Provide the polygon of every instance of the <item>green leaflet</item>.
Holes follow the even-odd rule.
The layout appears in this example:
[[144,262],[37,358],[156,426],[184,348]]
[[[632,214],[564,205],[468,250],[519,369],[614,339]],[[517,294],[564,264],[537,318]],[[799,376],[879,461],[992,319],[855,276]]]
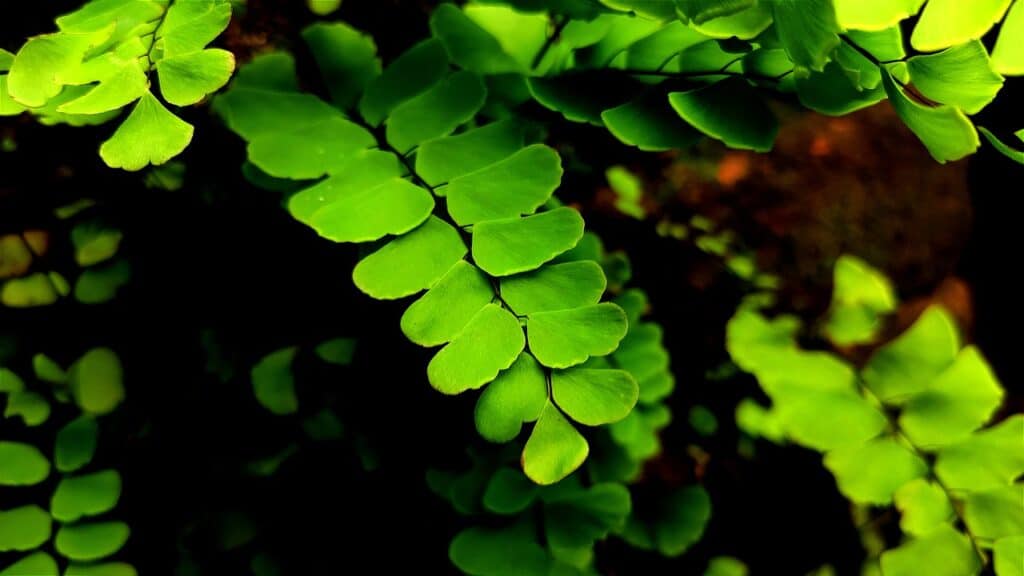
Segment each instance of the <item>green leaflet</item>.
[[980,41],[974,40],[963,44],[957,45],[937,53],[912,57],[907,62],[908,70],[914,86],[926,97],[940,103],[961,108],[966,114],[976,114],[993,101],[1003,84],[1003,78],[993,70],[986,50]]
[[906,484],[894,493],[894,501],[901,514],[900,527],[905,533],[916,536],[922,536],[942,526],[951,524],[955,518],[955,514],[948,497],[941,487],[924,479],[916,479]]
[[303,38],[311,50],[330,93],[333,103],[341,109],[349,109],[355,105],[367,86],[381,74],[381,64],[376,55],[376,45],[371,37],[342,22],[316,22],[302,31]]
[[106,414],[114,410],[125,398],[121,363],[116,353],[107,348],[96,348],[89,351],[76,361],[69,369],[69,385],[72,395],[84,413],[99,415]]
[[955,0],[930,0],[925,6],[911,36],[911,43],[918,51],[929,52],[963,43],[970,40],[980,38],[992,25],[1003,17],[1012,0],[978,0],[966,3]]
[[826,115],[841,116],[875,104],[885,98],[885,91],[879,88],[864,90],[854,84],[838,63],[832,62],[825,65],[823,72],[812,72],[808,77],[797,77],[795,81],[796,91],[801,103],[808,108]]
[[148,90],[139,100],[127,118],[111,137],[100,146],[100,155],[109,166],[132,171],[140,170],[149,164],[162,164],[181,153],[188,146],[193,134],[193,127],[167,110]]
[[100,522],[83,524],[65,525],[58,530],[55,540],[55,549],[62,555],[72,560],[83,561],[89,561],[104,558],[113,554],[122,548],[127,541],[131,531],[128,526],[121,522]]
[[506,120],[496,122],[455,135],[431,140],[423,143],[417,151],[415,165],[417,174],[429,184],[433,186],[449,183],[458,178],[478,171],[506,159],[524,147],[524,128],[515,121]]
[[3,414],[5,418],[20,416],[27,427],[33,427],[43,424],[49,417],[51,409],[49,403],[39,394],[31,391],[23,390],[24,391],[13,392],[8,395],[6,407]]
[[993,548],[995,569],[998,576],[1019,576],[1024,574],[1024,536],[1014,536],[1000,539],[996,541]]
[[34,505],[28,505],[5,511],[0,510],[0,552],[32,550],[42,545],[50,538],[52,521],[48,513]]
[[54,519],[64,523],[73,522],[85,516],[94,516],[113,509],[119,500],[121,489],[121,478],[119,473],[113,469],[80,476],[63,478],[56,488],[50,503],[50,509]]
[[570,208],[563,207],[527,217],[485,221],[476,225],[473,231],[472,254],[478,266],[492,276],[504,276],[533,270],[574,246],[583,235],[583,221],[579,213]]
[[75,471],[89,463],[92,459],[96,449],[98,432],[98,426],[95,419],[89,416],[82,416],[66,424],[56,435],[54,463],[58,471],[66,473]]
[[0,570],[0,576],[20,576],[26,574],[31,574],[35,576],[59,576],[59,569],[55,560],[48,554],[41,551],[37,551],[20,559]]
[[744,40],[753,39],[770,27],[774,21],[770,3],[766,2],[758,2],[757,4],[734,14],[716,17],[701,23],[691,21],[690,26],[699,32],[712,38],[723,39],[734,37]]
[[523,349],[525,342],[518,320],[512,314],[495,304],[488,304],[475,315],[457,336],[432,358],[427,370],[429,381],[434,388],[446,394],[455,394],[480,387],[494,379],[500,371],[510,367]]
[[373,137],[363,128],[344,118],[332,109],[324,117],[304,126],[299,119],[290,127],[282,131],[258,136],[250,140],[248,150],[250,161],[270,175],[280,178],[307,179],[337,172],[353,155],[375,144]]
[[893,26],[917,13],[926,0],[834,0],[837,22],[841,28],[872,31],[882,30]]
[[449,134],[457,127],[471,119],[483,106],[486,95],[486,88],[477,75],[463,71],[455,73],[423,93],[395,107],[386,122],[386,138],[390,145],[401,153],[405,154],[424,141]]
[[298,412],[298,401],[295,391],[295,385],[292,367],[298,348],[293,346],[279,350],[267,355],[254,365],[251,371],[251,378],[254,394],[259,403],[274,414],[282,415]]
[[1004,75],[1024,75],[1024,45],[1020,42],[1020,38],[1024,37],[1024,3],[1017,1],[1011,7],[1000,28],[1000,34],[992,54],[992,67],[998,73]]
[[[137,102],[125,121],[100,148],[101,157],[110,167],[138,170],[150,164],[159,165],[182,152],[192,137],[192,127],[167,110],[150,90],[149,72],[157,71],[162,96],[173,105],[191,105],[225,85],[234,69],[234,55],[224,50],[204,48],[227,27],[232,7],[227,0],[203,2],[116,2],[92,0],[76,11],[56,19],[60,31],[30,39],[13,59],[10,72],[4,83],[14,104],[28,108],[45,123],[65,122],[73,125],[100,124],[114,117],[119,109]],[[4,109],[13,108],[3,99]]]
[[454,565],[465,573],[475,576],[514,576],[520,574],[544,574],[548,572],[549,560],[544,550],[526,531],[513,528],[501,530],[490,530],[474,527],[462,531],[453,539],[449,548],[449,555]]
[[481,436],[492,442],[507,442],[518,436],[523,423],[535,421],[540,415],[547,401],[548,395],[546,377],[541,367],[531,355],[524,352],[508,370],[501,372],[497,378],[486,387],[477,402],[475,412],[476,427]]
[[234,55],[223,49],[210,49],[162,58],[156,66],[160,81],[161,93],[169,103],[179,106],[187,106],[197,103],[207,95],[223,87],[229,79],[235,67]]
[[522,63],[506,52],[499,40],[465,14],[462,10],[451,4],[442,4],[431,14],[430,27],[433,34],[443,45],[451,61],[468,70],[483,74],[497,74],[524,71]]
[[904,406],[900,418],[900,424],[908,436],[916,445],[926,447],[942,446],[963,439],[987,422],[1001,403],[1003,392],[992,370],[976,348],[970,346],[963,349],[952,364],[920,393],[911,398]]
[[527,508],[534,502],[539,491],[537,486],[524,476],[521,471],[503,467],[498,470],[490,479],[485,490],[482,501],[485,508],[490,511],[499,514],[518,514]]
[[318,212],[340,202],[342,206],[358,209],[362,207],[358,200],[362,197],[364,202],[374,203],[374,198],[364,198],[367,190],[399,178],[403,173],[403,168],[396,155],[378,150],[362,150],[351,156],[334,171],[329,177],[314,185],[299,191],[289,198],[287,206],[293,217],[309,226]]
[[968,494],[964,502],[964,518],[967,526],[975,537],[989,541],[1024,534],[1024,484],[1016,484],[995,489]]
[[448,61],[443,47],[438,40],[430,39],[418,44],[401,55],[394,61],[378,76],[368,83],[359,101],[359,110],[364,119],[371,125],[379,125],[400,104],[422,93],[442,80],[448,71]]
[[863,445],[840,449],[828,453],[825,458],[825,465],[835,476],[840,490],[850,499],[859,503],[884,505],[891,502],[895,491],[911,480],[923,477],[927,470],[926,464],[907,448],[891,438],[880,438]]
[[542,485],[552,484],[563,478],[581,465],[589,453],[589,445],[580,433],[570,424],[556,407],[549,402],[543,410],[524,448],[522,459],[524,473],[533,481]]
[[585,490],[566,491],[565,495],[558,495],[549,498],[544,509],[544,521],[545,535],[551,552],[554,557],[568,564],[583,568],[591,564],[594,541],[607,537],[610,532],[623,526],[630,512],[632,505],[629,491],[619,483],[598,483]]
[[[777,120],[752,87],[741,79],[731,78],[708,86],[685,92],[673,92],[668,95],[671,107],[687,122],[703,133],[713,138],[720,140],[730,147],[765,152],[771,149],[778,130]],[[737,123],[734,119],[741,116],[747,119],[744,123]]]
[[897,338],[874,353],[864,369],[863,376],[866,383],[879,398],[886,402],[898,403],[926,389],[929,383],[953,362],[960,348],[960,341],[958,330],[949,314],[939,307],[932,307],[925,311],[911,327]]
[[526,147],[503,159],[473,172],[459,176],[449,182],[445,188],[448,210],[453,220],[461,226],[473,225],[482,221],[514,217],[533,213],[548,200],[560,183],[562,171],[558,154],[547,146],[537,144]]
[[999,424],[976,433],[956,444],[942,448],[937,454],[935,469],[937,475],[949,489],[957,491],[979,491],[1001,487],[1011,483],[1024,472],[1024,416],[1014,415]]
[[109,563],[91,564],[87,565],[75,564],[69,565],[63,576],[137,576],[137,572],[133,566],[122,562],[107,562]]
[[608,130],[621,141],[645,151],[659,151],[688,148],[699,140],[700,133],[683,121],[667,101],[664,94],[654,89],[624,104],[601,112],[601,119]]
[[866,263],[852,256],[844,255],[837,259],[834,270],[834,286],[830,310],[825,332],[832,341],[842,346],[869,342],[873,340],[881,327],[881,316],[894,311],[896,307],[896,298],[894,289],[888,278]]
[[359,289],[371,296],[380,299],[395,299],[414,294],[431,286],[446,274],[468,251],[455,228],[432,215],[428,220],[411,232],[393,240],[359,262],[353,272],[353,280]]
[[773,10],[774,22],[781,42],[790,58],[797,66],[821,72],[829,59],[829,55],[840,42],[838,34],[840,30],[832,0],[772,0],[771,5]]
[[545,265],[534,271],[502,278],[500,282],[500,291],[502,298],[516,314],[527,315],[542,312],[571,309],[597,304],[605,290],[607,282],[603,271],[597,263],[590,260]]
[[578,422],[591,426],[596,426],[610,423],[623,419],[633,408],[638,398],[638,388],[634,379],[626,371],[601,369],[573,368],[568,370],[554,371],[551,376],[551,390],[554,401],[565,413]]
[[526,325],[531,352],[541,364],[554,368],[565,368],[582,363],[592,356],[602,356],[613,352],[626,333],[628,324],[625,314],[616,304],[603,303],[577,308],[533,313],[528,316]]
[[494,299],[494,290],[486,277],[474,266],[463,260],[456,263],[437,284],[410,306],[403,315],[401,321],[401,330],[413,342],[423,346],[435,346],[446,343],[454,339],[480,310]]
[[641,87],[627,77],[607,77],[585,74],[567,74],[559,77],[539,78],[530,78],[527,83],[530,93],[537,102],[549,109],[560,113],[568,120],[575,122],[584,122],[596,125],[602,125],[601,113],[606,110],[617,107],[631,100],[640,93]]
[[694,486],[675,491],[663,502],[653,526],[653,541],[659,552],[666,556],[672,557],[681,555],[701,538],[712,513],[712,504],[709,494],[701,486]]
[[941,527],[924,537],[911,540],[897,548],[884,552],[881,556],[881,565],[883,573],[887,576],[913,576],[926,573],[937,576],[959,576],[976,573],[978,569],[978,557],[966,536],[949,527]]
[[681,16],[700,24],[712,19],[730,15],[740,12],[756,5],[758,0],[678,0],[676,4],[676,9]]
[[[310,217],[308,224],[322,236],[336,242],[364,242],[376,240],[388,235],[401,235],[417,227],[429,217],[434,207],[433,197],[428,191],[402,178],[394,177],[372,186],[355,188],[351,187],[342,188],[336,187],[329,191],[334,199],[330,204],[319,209]],[[322,188],[326,182],[316,186]]]

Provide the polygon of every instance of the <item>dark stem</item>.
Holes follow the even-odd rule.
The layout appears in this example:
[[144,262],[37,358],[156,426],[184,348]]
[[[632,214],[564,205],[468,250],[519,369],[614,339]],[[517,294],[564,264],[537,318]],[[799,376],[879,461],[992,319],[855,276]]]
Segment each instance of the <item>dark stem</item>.
[[560,36],[561,32],[570,21],[568,17],[560,17],[555,24],[555,27],[552,33],[547,39],[531,63],[531,70],[536,69],[540,64],[550,49]]

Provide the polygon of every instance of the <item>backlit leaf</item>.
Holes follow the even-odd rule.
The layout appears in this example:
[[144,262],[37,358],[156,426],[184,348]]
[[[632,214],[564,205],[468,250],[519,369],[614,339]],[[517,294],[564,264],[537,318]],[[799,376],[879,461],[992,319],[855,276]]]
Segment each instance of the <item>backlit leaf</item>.
[[446,394],[457,394],[470,389],[478,388],[495,379],[500,371],[510,367],[523,349],[525,341],[519,322],[512,314],[495,304],[488,304],[477,313],[451,342],[438,352],[428,365],[427,373],[432,387]]

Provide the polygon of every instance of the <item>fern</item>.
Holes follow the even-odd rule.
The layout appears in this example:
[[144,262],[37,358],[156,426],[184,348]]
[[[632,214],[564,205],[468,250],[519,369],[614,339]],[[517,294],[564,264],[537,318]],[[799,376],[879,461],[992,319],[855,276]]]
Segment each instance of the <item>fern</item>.
[[[983,565],[994,562],[997,574],[1010,574],[1024,526],[1024,502],[1017,479],[1024,470],[1024,420],[1018,414],[982,430],[999,408],[1004,392],[991,368],[974,346],[963,346],[953,318],[941,307],[928,308],[905,333],[878,349],[859,370],[832,353],[804,350],[796,343],[799,321],[784,315],[770,320],[752,304],[739,310],[728,326],[728,347],[736,364],[755,375],[773,404],[768,410],[746,403],[737,416],[742,426],[778,440],[783,437],[825,454],[824,465],[834,474],[839,490],[857,505],[897,507],[906,541],[875,559],[886,576],[918,574],[977,574]],[[874,341],[881,326],[881,316],[895,308],[894,297],[886,279],[863,262],[847,257],[838,262],[833,306],[823,332],[839,346]]]
[[[532,480],[547,485],[567,476],[585,461],[589,445],[569,420],[593,427],[625,418],[637,400],[640,388],[626,370],[591,367],[584,362],[614,352],[627,331],[627,316],[617,304],[600,301],[607,282],[598,264],[566,255],[583,237],[583,220],[574,209],[558,206],[552,196],[563,174],[556,151],[542,144],[530,144],[522,127],[500,121],[452,132],[474,119],[485,103],[488,91],[476,73],[450,72],[447,54],[433,39],[409,49],[382,72],[371,39],[344,24],[317,24],[303,33],[317,58],[337,108],[312,95],[298,91],[291,57],[284,53],[265,55],[242,69],[231,89],[214,104],[230,128],[246,139],[249,162],[273,178],[307,179],[327,176],[289,197],[288,208],[294,217],[333,242],[385,242],[359,262],[352,274],[357,288],[377,299],[401,299],[427,290],[402,316],[402,330],[414,343],[431,347],[443,345],[426,369],[431,386],[448,395],[486,387],[478,405],[479,420],[501,430],[481,430],[491,440],[508,442],[525,422],[537,422],[523,451],[523,469]],[[341,60],[329,59],[331,46],[352,46]]]
[[[128,564],[108,560],[126,544],[130,534],[129,526],[106,515],[116,507],[121,495],[121,476],[117,470],[106,469],[83,472],[93,459],[98,444],[99,418],[114,411],[124,398],[121,366],[117,355],[109,349],[97,348],[87,352],[66,371],[45,355],[34,356],[34,385],[26,385],[25,380],[9,369],[0,367],[0,390],[7,398],[4,419],[20,418],[26,427],[37,428],[51,421],[51,404],[73,402],[82,413],[76,418],[60,423],[51,459],[32,443],[0,440],[0,485],[7,486],[13,496],[20,489],[41,484],[51,478],[54,467],[61,475],[46,509],[35,503],[28,503],[0,512],[0,552],[19,552],[22,557],[0,571],[5,576],[95,573],[133,575],[136,570]],[[52,539],[53,549],[68,563],[62,572],[52,554],[41,548]]]
[[[622,142],[648,151],[687,147],[702,135],[724,142],[728,147],[764,151],[771,149],[778,123],[765,101],[765,92],[796,96],[802,105],[828,115],[843,115],[888,98],[900,116],[940,163],[971,155],[980,146],[978,131],[968,116],[979,112],[997,96],[1005,76],[1021,74],[1024,56],[1011,39],[1020,34],[1024,8],[1002,1],[961,4],[939,1],[892,2],[884,6],[847,0],[679,2],[673,12],[672,3],[606,2],[609,7],[637,13],[604,13],[590,21],[571,20],[546,42],[536,41],[537,31],[547,28],[542,18],[513,27],[500,24],[515,13],[504,8],[470,5],[462,10],[443,5],[433,14],[432,29],[459,65],[482,74],[517,72],[526,76],[532,98],[570,120],[604,126]],[[531,44],[539,51],[536,65],[527,67],[521,58],[515,66],[501,64],[516,59],[505,48]],[[899,23],[921,11],[909,43],[921,54],[908,56]],[[993,55],[977,40],[1006,16]],[[1012,159],[1016,157],[990,137],[997,149]]]
[[56,20],[59,31],[29,39],[16,54],[0,51],[0,95],[0,115],[15,115],[27,110],[47,124],[65,123],[76,126],[106,123],[120,115],[123,108],[133,105],[130,113],[100,148],[100,156],[109,167],[133,170],[164,163],[181,153],[192,139],[193,127],[168,110],[152,90],[151,79],[154,72],[159,79],[160,94],[165,102],[177,106],[194,105],[226,84],[234,68],[234,56],[226,50],[206,48],[228,25],[232,7],[228,0],[141,0],[123,3],[117,0],[94,0]]

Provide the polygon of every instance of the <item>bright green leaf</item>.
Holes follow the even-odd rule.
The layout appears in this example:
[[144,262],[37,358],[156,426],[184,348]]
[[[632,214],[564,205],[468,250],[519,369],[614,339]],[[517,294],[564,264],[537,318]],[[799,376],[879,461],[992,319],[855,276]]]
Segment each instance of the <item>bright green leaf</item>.
[[865,262],[853,256],[844,255],[837,260],[834,269],[834,285],[830,310],[825,332],[832,341],[841,346],[869,342],[875,337],[881,327],[881,320],[880,316],[894,311],[897,303],[894,288],[886,276]]
[[937,53],[915,56],[907,61],[910,78],[916,88],[928,99],[944,104],[960,108],[968,114],[976,114],[995,99],[1003,84],[1003,78],[993,70],[986,49],[980,41],[975,40],[952,47]]
[[473,576],[516,576],[530,574],[547,574],[549,561],[546,551],[524,530],[512,529],[496,530],[473,527],[461,531],[452,541],[449,548],[449,556],[453,564],[466,574]]
[[644,151],[662,151],[688,148],[699,140],[700,134],[691,126],[680,120],[679,116],[666,100],[665,95],[657,90],[652,90],[624,104],[602,111],[600,115],[605,126],[614,136],[623,142]]
[[523,470],[530,479],[541,485],[548,485],[557,482],[577,469],[585,460],[589,452],[589,446],[586,440],[565,418],[553,404],[548,403],[543,410],[525,446],[522,456]]
[[69,381],[71,393],[82,410],[87,413],[101,415],[113,411],[125,398],[121,363],[116,353],[108,348],[95,348],[90,350],[75,362],[69,369]]
[[101,522],[97,523],[66,525],[62,526],[57,533],[55,540],[55,549],[62,555],[72,560],[83,561],[89,561],[103,558],[113,554],[122,548],[129,538],[130,532],[128,525],[122,522]]
[[[706,135],[722,141],[730,147],[765,152],[770,150],[778,130],[777,120],[756,91],[743,79],[732,78],[708,86],[684,92],[669,93],[669,101],[674,110],[687,122]],[[737,122],[736,118],[743,118],[743,122]]]
[[62,478],[51,499],[50,510],[54,518],[63,523],[74,522],[83,517],[101,514],[114,508],[119,500],[121,492],[121,476],[116,470],[107,470],[86,475]]
[[915,536],[923,536],[941,526],[951,524],[955,517],[949,498],[945,492],[939,485],[924,479],[916,479],[906,484],[894,493],[894,499],[895,505],[901,514],[900,527],[905,533]]
[[562,171],[558,154],[551,148],[541,144],[535,144],[527,147],[498,162],[452,180],[445,188],[448,210],[454,221],[463,227],[483,221],[514,217],[533,213],[548,200],[561,181]]
[[774,21],[782,44],[792,61],[798,66],[817,71],[823,70],[832,52],[840,43],[838,33],[840,29],[832,0],[772,0]]
[[7,87],[10,97],[26,107],[41,107],[60,92],[65,83],[64,79],[73,73],[89,48],[104,41],[114,29],[112,25],[96,32],[47,34],[30,38],[19,50],[11,66],[7,79]]
[[898,337],[875,352],[863,370],[863,377],[866,383],[881,400],[892,403],[900,403],[923,390],[954,361],[960,348],[960,339],[957,326],[950,314],[940,307],[933,307],[926,310],[911,327]]
[[[36,378],[44,382],[55,384],[65,384],[67,381],[67,374],[65,370],[51,358],[42,353],[34,354],[32,359],[33,369]],[[0,392],[6,388],[0,383]],[[0,380],[2,380],[2,370],[0,370]]]
[[963,439],[986,423],[1001,403],[1003,392],[993,371],[975,347],[969,346],[961,351],[952,365],[941,374],[922,392],[914,396],[905,404],[900,417],[900,426],[915,445],[923,447],[941,446]]
[[1024,535],[1004,538],[995,541],[993,549],[994,553],[994,565],[997,576],[1024,576]]
[[525,341],[522,330],[516,317],[496,304],[488,304],[475,315],[455,338],[435,355],[427,367],[428,379],[434,388],[446,394],[457,394],[470,389],[476,389],[495,379],[500,371],[510,367],[524,349]]
[[1024,35],[1024,3],[1018,0],[1010,9],[1001,26],[1000,33],[992,54],[992,67],[998,73],[1004,75],[1024,75],[1024,42],[1020,42]]
[[507,53],[497,39],[453,4],[442,4],[433,11],[430,21],[430,27],[434,36],[440,40],[452,61],[465,69],[484,74],[518,73],[524,71],[521,63]]
[[968,493],[964,501],[964,519],[972,534],[978,539],[993,540],[1024,534],[1024,484],[1017,484],[991,490]]
[[398,158],[393,154],[378,150],[362,150],[350,156],[334,171],[330,177],[293,195],[288,201],[287,208],[295,218],[309,225],[313,217],[319,210],[330,206],[337,201],[351,201],[370,189],[403,176],[404,170]]
[[97,114],[119,109],[133,102],[144,95],[149,90],[149,82],[140,63],[133,60],[121,64],[117,72],[106,78],[93,88],[81,96],[57,106],[56,110],[61,113],[86,115]]
[[194,128],[167,110],[150,92],[145,92],[125,121],[120,125],[111,138],[104,142],[100,148],[100,155],[109,167],[135,171],[140,170],[150,164],[157,165],[162,164],[181,153],[187,146],[191,140]]
[[554,368],[566,368],[584,362],[589,356],[603,356],[614,351],[627,332],[628,324],[624,311],[613,303],[602,303],[578,308],[529,314],[527,322],[527,330],[531,351],[541,364]]
[[460,70],[421,94],[396,106],[386,122],[386,137],[388,142],[402,154],[407,154],[411,149],[425,141],[450,134],[456,128],[473,118],[483,105],[486,97],[486,88],[479,77],[470,72]]
[[914,15],[918,12],[926,0],[833,0],[835,6],[836,18],[840,27],[844,29],[850,29],[874,31],[889,28],[896,25],[901,21]]
[[508,157],[522,148],[524,141],[524,128],[517,122],[510,119],[496,122],[455,135],[431,140],[423,143],[416,152],[416,173],[429,184],[435,186],[453,181],[457,178],[487,167]]
[[273,413],[281,415],[294,413],[298,411],[298,401],[295,391],[295,384],[292,366],[298,350],[295,346],[281,349],[267,355],[254,365],[251,371],[251,377],[254,394],[259,403]]
[[924,574],[931,576],[963,576],[976,574],[979,568],[977,555],[968,538],[951,527],[941,527],[926,536],[911,540],[897,548],[886,551],[881,555],[881,563],[882,573],[886,576],[918,576]]
[[700,24],[712,19],[730,15],[740,12],[756,5],[758,0],[677,0],[676,5],[679,13],[695,23]]
[[227,0],[212,0],[203,2],[172,2],[168,9],[160,33],[165,57],[171,57],[200,50],[216,38],[228,25],[231,15],[231,3]]
[[756,37],[771,26],[773,19],[770,3],[764,2],[758,2],[757,4],[745,10],[732,14],[711,19],[699,24],[695,21],[691,21],[690,26],[699,32],[709,37],[719,39],[736,38],[744,40],[749,40]]
[[473,257],[478,266],[492,276],[504,276],[533,270],[576,245],[583,234],[583,220],[579,213],[571,208],[561,207],[550,211],[522,218],[515,218],[482,222],[474,226],[472,248]]
[[177,106],[185,106],[197,103],[207,95],[218,90],[227,83],[235,66],[234,55],[226,50],[218,49],[209,49],[161,59],[156,65],[159,77],[161,93],[166,101]]
[[987,140],[994,147],[1002,154],[1008,158],[1020,164],[1024,164],[1024,151],[1014,149],[1007,145],[986,128],[978,126],[978,129]]
[[371,125],[377,126],[400,104],[422,93],[442,80],[448,72],[448,61],[444,48],[437,39],[428,39],[414,46],[401,55],[385,69],[383,73],[369,82],[359,102],[359,110],[364,119]]
[[924,8],[911,36],[911,45],[920,52],[931,52],[980,38],[989,30],[992,25],[1003,17],[1012,0],[973,0],[967,3],[960,0],[930,0]]
[[359,289],[376,299],[395,299],[411,295],[430,287],[444,276],[468,252],[456,229],[432,215],[428,220],[411,232],[393,240],[359,262],[353,272],[353,280]]
[[475,412],[476,427],[481,436],[490,441],[500,443],[507,442],[518,436],[523,423],[534,421],[539,417],[547,401],[548,396],[546,376],[540,366],[530,354],[524,352],[509,369],[500,373],[497,378],[486,387],[477,402]]
[[332,199],[329,204],[320,208],[310,216],[308,224],[324,238],[337,242],[366,242],[376,240],[388,235],[400,235],[409,232],[424,222],[430,215],[434,207],[434,199],[428,191],[402,178],[393,178],[368,187],[339,186],[338,180],[331,178],[315,186],[316,190],[330,189],[325,192],[319,192],[320,196],[330,195]]
[[580,261],[546,265],[532,272],[501,278],[500,289],[502,298],[514,312],[520,315],[527,315],[539,312],[563,310],[598,304],[606,286],[606,279],[601,267],[593,261],[583,260]]
[[362,127],[338,115],[333,113],[313,124],[302,124],[297,120],[296,127],[276,132],[261,134],[251,139],[248,148],[249,160],[272,177],[302,179],[315,178],[340,171],[343,167],[348,165],[348,161],[362,151],[377,144],[375,138]]
[[934,471],[947,487],[952,490],[973,491],[984,490],[1005,486],[1024,473],[1024,416],[1014,415],[993,427],[976,433],[960,443],[939,450]]
[[827,454],[824,461],[827,468],[835,475],[837,483],[842,493],[857,503],[885,505],[892,501],[893,493],[907,483],[926,474],[927,466],[920,458],[907,448],[891,438],[882,437],[860,446],[853,446],[835,450]]
[[409,307],[401,318],[401,330],[413,342],[423,346],[436,346],[450,341],[457,336],[475,315],[486,305],[494,299],[494,290],[486,276],[474,266],[463,260],[455,264],[440,281]]
[[28,505],[5,511],[0,511],[0,552],[19,551],[31,550],[42,545],[50,538],[52,521],[49,515],[39,507],[34,505]]
[[555,403],[569,416],[576,421],[589,426],[597,426],[622,420],[633,408],[637,402],[638,388],[636,381],[626,371],[620,370],[574,368],[566,370],[556,370],[551,373],[551,392]]

